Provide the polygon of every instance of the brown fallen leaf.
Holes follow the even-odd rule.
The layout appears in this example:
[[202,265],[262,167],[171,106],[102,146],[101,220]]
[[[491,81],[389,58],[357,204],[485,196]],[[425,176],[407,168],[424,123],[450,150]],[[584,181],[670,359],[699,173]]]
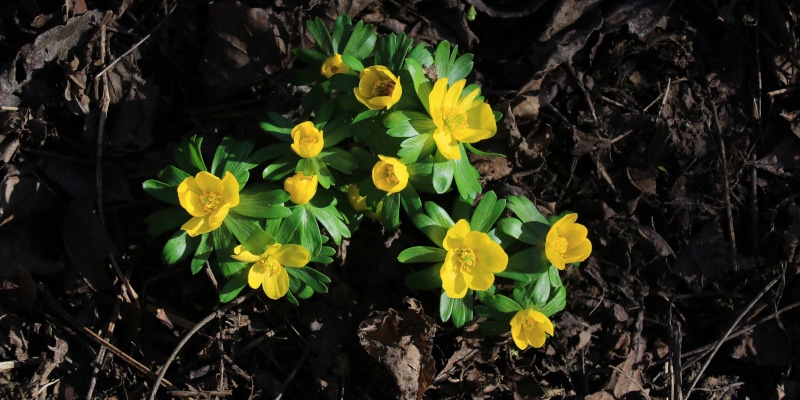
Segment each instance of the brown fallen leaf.
[[358,335],[361,344],[370,356],[387,368],[397,383],[402,399],[421,399],[435,373],[435,361],[432,355],[433,343],[436,328],[433,320],[425,314],[420,303],[416,300],[408,298],[409,309],[401,314],[393,309],[375,312],[360,324]]

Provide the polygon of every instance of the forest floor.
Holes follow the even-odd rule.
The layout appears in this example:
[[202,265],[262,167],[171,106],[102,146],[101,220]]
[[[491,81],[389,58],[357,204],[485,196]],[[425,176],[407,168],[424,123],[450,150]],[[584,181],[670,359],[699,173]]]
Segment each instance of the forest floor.
[[[796,2],[772,0],[564,0],[274,1],[19,0],[0,3],[0,164],[3,174],[0,196],[0,399],[145,399],[157,388],[156,398],[384,399],[421,397],[427,399],[800,399],[800,114],[800,7]],[[191,274],[185,263],[164,267],[159,259],[166,237],[148,237],[144,219],[161,205],[142,191],[142,183],[172,161],[172,150],[185,138],[199,134],[212,143],[223,135],[267,141],[258,124],[269,112],[288,113],[298,108],[304,92],[292,83],[293,49],[312,46],[305,23],[318,16],[330,25],[340,13],[373,24],[380,33],[401,32],[432,46],[445,39],[476,55],[472,80],[481,85],[489,105],[505,115],[488,147],[506,158],[474,158],[486,190],[529,197],[548,215],[573,210],[588,228],[594,251],[586,262],[566,268],[562,277],[568,293],[566,310],[554,315],[555,335],[540,349],[517,350],[509,336],[481,337],[471,324],[461,330],[436,320],[437,296],[412,291],[402,284],[408,269],[395,260],[415,228],[406,222],[394,234],[366,223],[341,248],[334,263],[322,269],[333,278],[329,291],[293,306],[257,293],[220,305],[216,278],[210,273]],[[367,354],[364,329],[385,322],[429,325],[433,374],[419,375],[413,393],[398,387],[403,367]],[[156,386],[156,375],[168,361],[171,367]]]

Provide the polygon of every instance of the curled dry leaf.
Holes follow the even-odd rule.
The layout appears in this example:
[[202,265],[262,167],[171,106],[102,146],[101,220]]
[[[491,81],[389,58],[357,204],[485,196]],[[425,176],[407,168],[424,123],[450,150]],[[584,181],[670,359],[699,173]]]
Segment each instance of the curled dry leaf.
[[435,361],[432,355],[433,339],[436,329],[433,320],[425,314],[420,303],[414,299],[408,299],[409,309],[401,314],[392,309],[372,313],[369,318],[361,322],[358,334],[360,342],[368,354],[388,369],[395,380],[401,393],[400,398],[409,399],[421,399],[435,373]]

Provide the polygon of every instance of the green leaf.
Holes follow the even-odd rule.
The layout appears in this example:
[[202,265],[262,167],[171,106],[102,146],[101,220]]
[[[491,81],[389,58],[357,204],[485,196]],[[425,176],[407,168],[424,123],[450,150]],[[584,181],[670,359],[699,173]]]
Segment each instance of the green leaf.
[[249,270],[247,269],[242,269],[239,273],[232,275],[222,288],[220,291],[219,298],[221,303],[227,303],[234,299],[242,290],[247,284],[247,277]]
[[258,185],[249,187],[240,193],[240,202],[238,206],[234,207],[231,211],[241,216],[257,218],[284,218],[289,216],[292,212],[286,207],[282,205],[289,200],[290,196],[287,192],[281,189],[272,189],[267,185]]
[[434,262],[442,262],[445,258],[447,251],[441,248],[424,246],[416,246],[403,250],[398,256],[398,261],[402,263]]
[[527,273],[511,271],[506,270],[501,272],[495,273],[496,276],[505,278],[510,279],[524,283],[528,283],[532,282],[533,278],[531,274]]
[[351,56],[362,59],[370,55],[374,49],[377,41],[377,36],[372,25],[365,25],[362,21],[358,21],[353,29],[352,33],[347,43],[342,52],[342,54]]
[[185,230],[178,231],[166,242],[162,251],[162,262],[167,265],[172,265],[186,258],[194,252],[199,244],[200,240],[200,237],[190,237]]
[[552,287],[555,288],[563,286],[559,273],[559,271],[556,267],[551,264],[548,270],[549,279]]
[[412,79],[415,92],[427,112],[430,113],[429,104],[429,96],[433,86],[425,74],[423,66],[413,58],[406,59],[405,67]]
[[468,290],[466,296],[461,299],[453,299],[448,297],[444,291],[440,297],[440,316],[444,322],[452,318],[453,325],[457,328],[463,327],[466,322],[472,320],[473,316],[473,309],[472,290]]
[[269,235],[260,227],[256,221],[239,217],[234,214],[229,214],[223,223],[230,231],[235,238],[244,246],[244,248],[254,254],[259,254],[263,253],[267,246],[275,242],[274,238]]
[[180,204],[177,194],[177,190],[175,186],[169,185],[159,180],[153,179],[143,181],[142,186],[143,190],[149,195],[159,200],[169,204],[176,205]]
[[240,191],[249,179],[249,170],[256,166],[247,162],[248,157],[252,151],[254,146],[252,142],[248,141],[241,141],[225,136],[218,147],[212,163],[212,173],[219,177],[223,177],[225,172],[230,172],[236,179],[239,184]]
[[433,186],[436,193],[445,193],[451,189],[453,180],[456,170],[456,160],[447,160],[438,150],[435,154],[435,161],[433,165]]
[[459,145],[461,153],[461,159],[452,161],[455,165],[454,174],[456,185],[461,196],[466,198],[473,199],[481,192],[482,188],[479,181],[479,174],[475,168],[470,164],[463,147]]
[[422,212],[422,205],[421,200],[419,195],[416,191],[413,185],[408,185],[405,189],[400,192],[400,197],[401,205],[406,214],[411,215],[417,214]]
[[497,202],[497,196],[492,190],[483,195],[474,212],[470,224],[471,229],[475,231],[488,232],[505,209],[506,201],[503,199]]
[[201,148],[203,137],[194,136],[189,139],[182,142],[182,143],[175,151],[175,159],[179,169],[193,173],[207,170],[202,157]]
[[294,232],[294,236],[301,245],[307,248],[313,257],[319,252],[323,241],[317,221],[311,213],[304,206],[298,206],[292,209],[292,215],[283,221],[287,224],[286,228],[290,231]]
[[427,214],[434,222],[434,223],[443,228],[449,229],[455,225],[455,221],[452,220],[450,216],[444,208],[435,203],[431,201],[425,201],[424,208]]
[[332,240],[337,246],[341,244],[342,237],[349,238],[352,234],[347,226],[343,221],[343,217],[333,203],[325,208],[308,207],[308,211],[312,213],[319,223],[322,224],[330,235]]
[[519,272],[533,274],[542,274],[546,273],[550,263],[545,257],[543,248],[540,246],[532,246],[524,249],[510,256],[506,271],[511,272]]
[[400,198],[399,193],[394,193],[385,197],[380,217],[380,220],[386,230],[391,231],[396,230],[399,224]]
[[441,247],[447,232],[448,228],[441,226],[431,218],[429,216],[420,213],[412,216],[412,220],[413,224],[429,238],[432,242]]
[[262,174],[263,179],[270,181],[276,181],[281,180],[288,175],[294,172],[298,161],[297,155],[293,153],[288,153],[268,165],[264,170]]
[[531,293],[531,301],[538,307],[544,306],[547,302],[550,296],[551,287],[549,278],[548,274],[541,274],[538,279],[533,285],[533,289]]
[[[315,292],[320,293],[327,293],[328,291],[327,286],[310,275],[309,274],[306,268],[285,268],[290,276],[299,280],[309,287]],[[303,298],[302,296],[299,297]]]
[[538,310],[549,317],[554,314],[564,309],[566,305],[566,290],[562,285],[555,290],[553,296],[547,304],[542,307]]
[[432,65],[434,61],[433,56],[427,48],[423,43],[418,43],[409,53],[407,57],[408,59],[412,59],[417,62],[423,66],[427,66]]
[[350,153],[338,147],[325,149],[320,153],[319,158],[329,167],[346,174],[351,174],[357,167],[355,159]]
[[506,156],[504,154],[498,153],[487,152],[479,150],[472,146],[472,144],[468,143],[463,143],[466,149],[473,153],[483,157],[500,157],[505,158]]
[[437,148],[432,134],[421,134],[407,139],[405,139],[401,144],[401,148],[398,152],[398,156],[404,163],[409,164],[417,162],[419,159],[424,158],[432,153]]
[[161,235],[180,226],[192,217],[183,209],[178,207],[170,207],[155,212],[147,217],[144,220],[148,225],[147,231],[150,237],[156,237]]
[[549,226],[550,225],[545,217],[540,213],[535,205],[528,198],[519,196],[510,196],[508,199],[508,203],[507,208],[513,212],[522,222],[537,222],[545,224]]
[[293,49],[293,54],[299,59],[311,65],[319,67],[327,58],[327,56],[317,51],[308,49]]
[[245,264],[234,260],[231,257],[233,250],[236,245],[233,235],[224,222],[219,228],[211,232],[211,237],[217,260],[220,273],[226,278],[231,276],[241,270]]
[[441,270],[442,263],[437,263],[427,268],[410,274],[405,277],[405,283],[409,288],[419,290],[430,290],[441,287],[440,268]]
[[[444,78],[448,76],[451,68],[450,57],[450,44],[447,40],[440,42],[436,49],[434,59],[435,68],[436,74],[438,79]],[[455,82],[453,81],[449,81],[448,84],[451,85]]]
[[176,189],[185,179],[191,175],[184,171],[172,165],[166,167],[159,172],[157,176],[159,180],[166,184],[175,188]]
[[214,249],[209,234],[205,234],[200,236],[201,239],[199,244],[191,261],[191,270],[192,274],[197,274],[202,268],[205,264],[209,258]]
[[479,298],[482,303],[502,313],[510,313],[518,311],[523,309],[523,307],[515,301],[505,296],[498,294],[489,294],[481,295],[479,292]]
[[339,49],[342,44],[346,43],[352,29],[352,22],[348,15],[342,14],[337,19],[334,24],[334,28],[332,34],[332,46],[335,53],[340,53]]
[[307,21],[307,26],[308,30],[312,35],[315,41],[317,48],[323,53],[327,55],[332,55],[336,53],[334,49],[331,36],[327,28],[321,18],[317,17],[316,19]]
[[[465,79],[472,70],[473,66],[473,55],[468,53],[457,58],[455,62],[452,65],[450,71],[447,76],[449,83],[453,83],[462,79]],[[453,53],[456,54],[458,49],[458,45],[453,49]]]
[[412,39],[406,37],[405,33],[396,34],[392,34],[380,36],[377,40],[375,48],[374,60],[376,65],[383,65],[392,71],[398,71],[403,65],[410,47],[413,43]]

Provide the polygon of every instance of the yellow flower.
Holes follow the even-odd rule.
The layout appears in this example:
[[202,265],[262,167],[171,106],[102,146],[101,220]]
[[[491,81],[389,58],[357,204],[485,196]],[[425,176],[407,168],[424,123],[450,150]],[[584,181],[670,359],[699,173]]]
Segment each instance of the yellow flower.
[[372,180],[376,187],[382,191],[386,191],[388,195],[399,192],[406,188],[409,178],[409,174],[406,166],[397,158],[379,155],[380,160],[374,166],[372,170]]
[[272,245],[268,245],[262,255],[254,255],[241,245],[235,246],[232,258],[241,262],[253,263],[248,274],[248,283],[251,288],[256,289],[261,286],[268,297],[272,299],[278,299],[284,296],[289,288],[289,278],[285,267],[302,268],[310,261],[310,252],[302,246],[293,244],[282,245],[277,243]]
[[477,88],[462,96],[466,81],[462,79],[456,82],[448,89],[448,81],[446,77],[436,81],[432,90],[429,95],[429,111],[436,127],[433,136],[439,152],[448,160],[456,160],[461,158],[459,143],[474,143],[494,136],[497,130],[496,122],[490,106],[481,100],[475,98],[481,93]]
[[444,262],[440,270],[440,275],[446,295],[451,298],[463,298],[468,289],[479,290],[487,290],[494,282],[494,273],[505,271],[508,263],[508,257],[504,250],[485,233],[477,231],[471,231],[467,220],[461,219],[452,227],[448,230],[443,242],[443,247],[447,252]]
[[291,134],[293,141],[291,145],[292,150],[298,155],[303,158],[312,158],[318,156],[324,146],[323,132],[315,127],[311,121],[307,121],[297,125],[292,129]]
[[399,80],[386,66],[377,65],[368,67],[361,71],[359,78],[359,86],[353,90],[357,100],[372,110],[389,109],[398,102],[402,94],[402,88]]
[[368,208],[366,204],[366,197],[361,195],[358,188],[357,184],[351,184],[348,188],[348,192],[347,196],[350,204],[355,211],[362,212],[369,218],[374,220],[378,218],[380,214],[382,207],[383,201],[379,202],[377,206],[377,210],[373,212],[373,211]]
[[284,182],[284,188],[290,195],[290,199],[293,203],[301,205],[309,202],[314,196],[316,192],[318,183],[318,179],[317,175],[306,176],[302,172],[298,172],[293,176],[286,178]]
[[588,258],[592,250],[592,245],[587,236],[588,231],[586,227],[580,224],[575,223],[578,217],[576,213],[572,213],[564,216],[552,225],[547,234],[545,244],[545,253],[548,260],[560,270],[564,269],[566,264],[581,262]]
[[344,62],[341,55],[337,53],[330,57],[326,59],[323,63],[321,67],[321,74],[327,78],[330,79],[333,75],[338,73],[345,74],[349,73],[350,69],[348,65]]
[[179,184],[177,191],[180,205],[193,217],[180,227],[193,237],[215,230],[220,227],[231,208],[236,207],[239,203],[239,185],[232,173],[226,171],[223,180],[205,171],[201,171],[194,177],[188,177]]
[[530,345],[535,348],[539,348],[544,345],[547,333],[551,336],[554,334],[554,327],[549,318],[539,311],[528,308],[517,312],[510,322],[513,341],[519,349],[524,350]]

